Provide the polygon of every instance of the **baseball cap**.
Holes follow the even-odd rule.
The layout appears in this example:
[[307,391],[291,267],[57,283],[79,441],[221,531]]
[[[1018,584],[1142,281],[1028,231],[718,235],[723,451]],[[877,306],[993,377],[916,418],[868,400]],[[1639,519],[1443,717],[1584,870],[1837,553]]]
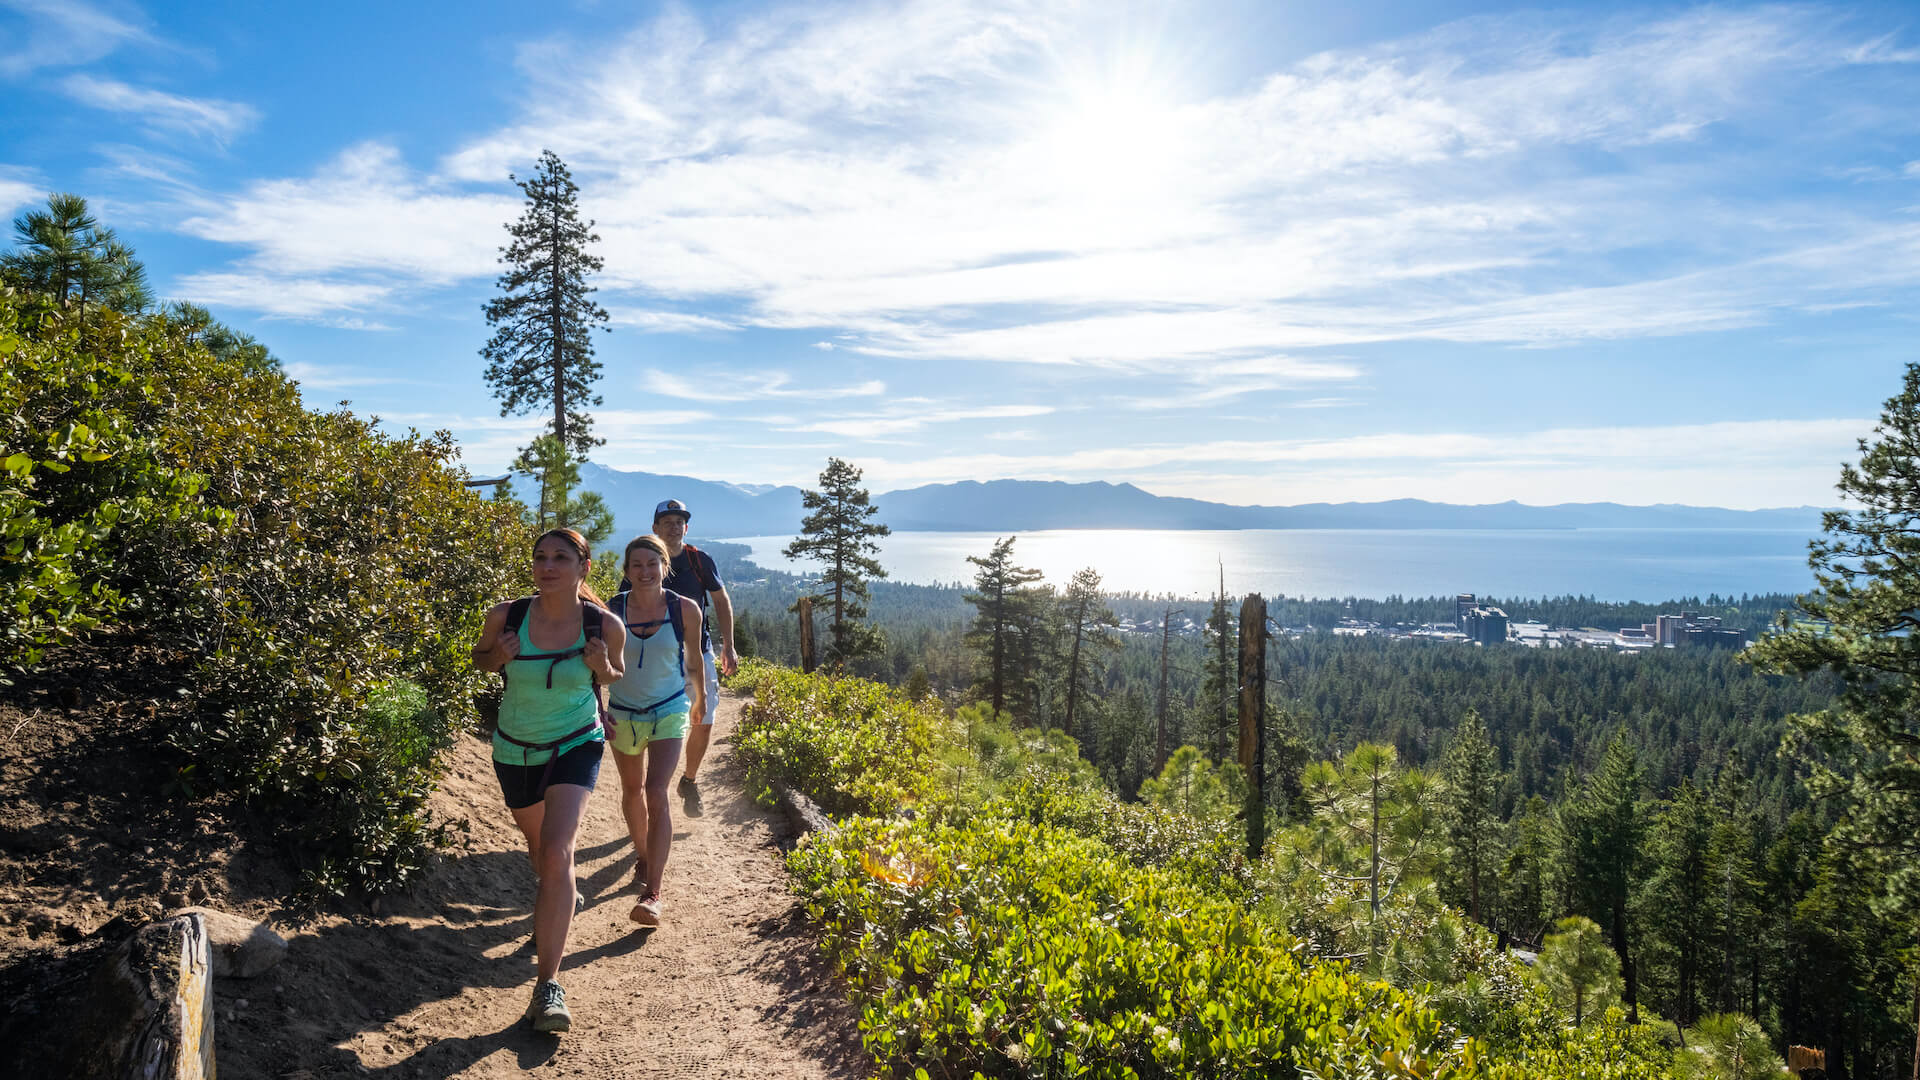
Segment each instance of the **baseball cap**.
[[653,516],[655,520],[665,515],[672,514],[678,514],[690,521],[691,513],[684,503],[676,499],[667,499],[657,504]]

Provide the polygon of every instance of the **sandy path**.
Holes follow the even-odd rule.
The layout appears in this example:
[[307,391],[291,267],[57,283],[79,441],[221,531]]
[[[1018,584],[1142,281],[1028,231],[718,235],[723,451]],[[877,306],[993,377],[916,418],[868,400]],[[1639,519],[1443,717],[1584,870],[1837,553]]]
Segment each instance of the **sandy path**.
[[744,796],[729,741],[741,702],[724,693],[712,747],[702,771],[706,816],[688,820],[674,798],[675,838],[666,878],[664,925],[644,932],[629,922],[633,857],[618,806],[618,778],[609,754],[582,830],[578,875],[588,906],[576,918],[561,979],[574,1020],[570,1034],[538,1036],[521,1020],[534,978],[530,915],[533,886],[522,843],[498,797],[484,742],[463,739],[438,805],[441,815],[470,820],[473,849],[438,863],[412,896],[361,919],[323,919],[293,937],[288,959],[262,978],[218,987],[220,1072],[231,1077],[510,1077],[536,1068],[542,1075],[796,1078],[868,1076],[849,1007],[841,999],[786,891],[779,847],[786,823]]

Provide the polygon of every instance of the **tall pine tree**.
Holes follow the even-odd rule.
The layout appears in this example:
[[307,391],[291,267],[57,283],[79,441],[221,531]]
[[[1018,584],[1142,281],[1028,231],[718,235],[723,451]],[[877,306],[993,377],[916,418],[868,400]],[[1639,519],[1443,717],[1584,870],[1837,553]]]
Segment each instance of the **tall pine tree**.
[[975,591],[964,596],[965,601],[977,608],[974,623],[965,636],[966,642],[980,653],[984,675],[980,687],[996,714],[1006,709],[1010,685],[1023,674],[1026,659],[1016,651],[1022,627],[1034,619],[1038,593],[1030,587],[1044,576],[1039,570],[1016,566],[1013,556],[1014,536],[998,539],[987,556],[969,556],[967,561],[977,566],[974,583]]
[[1499,780],[1498,753],[1489,738],[1485,724],[1475,710],[1469,709],[1454,733],[1441,764],[1440,814],[1453,855],[1447,862],[1444,876],[1451,899],[1465,899],[1468,913],[1475,921],[1488,922],[1489,913],[1483,902],[1483,891],[1489,891],[1495,877],[1499,844],[1499,822],[1495,801]]
[[1804,675],[1831,670],[1840,676],[1839,700],[1829,709],[1793,717],[1787,745],[1807,763],[1813,794],[1836,799],[1845,814],[1829,840],[1851,848],[1886,872],[1878,908],[1920,922],[1920,362],[1907,366],[1902,392],[1886,402],[1872,437],[1859,440],[1860,463],[1843,465],[1837,488],[1848,508],[1823,514],[1824,536],[1811,544],[1809,559],[1819,589],[1800,598],[1801,618],[1783,617],[1777,630],[1751,647],[1744,655],[1762,669]]
[[873,556],[879,550],[875,540],[891,533],[887,525],[870,520],[879,509],[871,504],[868,491],[860,487],[862,471],[839,458],[830,458],[820,477],[820,490],[803,492],[803,507],[812,512],[801,522],[801,534],[782,553],[789,559],[812,559],[824,565],[814,598],[829,603],[831,639],[826,654],[827,663],[840,669],[857,660],[878,655],[885,647],[881,630],[865,621],[869,596],[868,579],[888,576]]
[[1122,644],[1114,632],[1118,624],[1117,617],[1107,605],[1100,590],[1101,576],[1092,568],[1086,568],[1074,574],[1061,601],[1061,610],[1070,642],[1066,676],[1067,685],[1063,728],[1070,735],[1077,734],[1076,718],[1083,702],[1097,690],[1098,684],[1092,677],[1092,669],[1098,654],[1116,652]]
[[1576,910],[1603,924],[1619,960],[1624,986],[1623,1000],[1631,1022],[1639,1023],[1638,990],[1630,902],[1641,877],[1644,858],[1641,841],[1647,830],[1642,799],[1643,775],[1636,751],[1623,736],[1613,738],[1598,769],[1588,777],[1580,793],[1559,807],[1559,821],[1568,883]]
[[509,176],[526,194],[526,208],[519,220],[507,226],[512,242],[501,250],[501,262],[509,268],[496,280],[502,294],[484,305],[486,320],[496,331],[480,352],[488,362],[484,378],[502,404],[501,415],[520,415],[551,403],[551,432],[574,458],[582,459],[601,441],[591,436],[591,421],[582,407],[601,404],[601,397],[588,395],[601,370],[594,358],[590,330],[610,317],[590,296],[597,290],[586,283],[588,274],[602,270],[603,260],[587,252],[587,245],[600,241],[591,221],[581,222],[577,207],[578,190],[560,157],[544,149],[534,175],[525,180]]

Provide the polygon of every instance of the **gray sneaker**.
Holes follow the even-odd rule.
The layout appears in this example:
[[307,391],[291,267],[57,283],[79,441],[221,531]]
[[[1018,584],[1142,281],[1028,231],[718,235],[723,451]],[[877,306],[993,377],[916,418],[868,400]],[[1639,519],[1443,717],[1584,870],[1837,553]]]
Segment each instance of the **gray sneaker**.
[[702,817],[704,812],[700,788],[696,781],[683,776],[679,781],[677,790],[683,801],[684,814],[692,819]]
[[571,1015],[565,1003],[565,992],[556,980],[548,979],[536,983],[526,1016],[532,1023],[533,1029],[538,1032],[555,1033],[569,1031],[571,1024]]

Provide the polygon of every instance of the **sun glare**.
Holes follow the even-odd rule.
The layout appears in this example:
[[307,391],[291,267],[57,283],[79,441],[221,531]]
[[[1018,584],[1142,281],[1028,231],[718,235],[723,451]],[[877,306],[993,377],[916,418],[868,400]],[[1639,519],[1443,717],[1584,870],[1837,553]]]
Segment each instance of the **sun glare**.
[[1149,202],[1162,194],[1181,161],[1182,141],[1177,109],[1170,88],[1152,74],[1152,64],[1142,57],[1128,62],[1112,63],[1102,71],[1068,77],[1035,132],[1042,184],[1053,194],[1100,205]]

